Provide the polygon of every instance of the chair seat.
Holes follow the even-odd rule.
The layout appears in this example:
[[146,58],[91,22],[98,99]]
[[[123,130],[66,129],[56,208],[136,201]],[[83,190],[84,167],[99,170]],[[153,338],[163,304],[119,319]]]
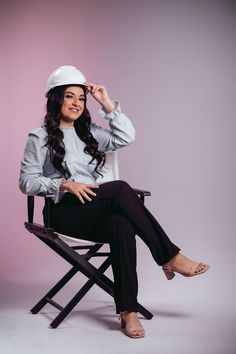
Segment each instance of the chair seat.
[[59,234],[57,233],[58,236],[62,239],[67,242],[73,242],[80,243],[84,245],[92,246],[96,244],[102,244],[104,243],[89,241],[91,240],[82,239],[74,237],[63,235],[65,234]]

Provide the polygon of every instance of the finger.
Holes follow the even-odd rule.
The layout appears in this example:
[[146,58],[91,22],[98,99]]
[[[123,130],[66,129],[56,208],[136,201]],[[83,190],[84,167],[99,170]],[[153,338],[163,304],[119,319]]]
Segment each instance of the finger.
[[92,92],[91,93],[92,89],[90,86],[87,86],[85,85],[87,92],[91,94]]
[[99,188],[99,185],[95,184],[86,184],[84,185],[88,188]]
[[96,85],[93,83],[89,82],[85,82],[85,84],[89,90],[91,93]]
[[98,91],[98,87],[95,83],[92,88],[91,94],[92,93],[96,93]]
[[82,204],[86,204],[85,203],[80,193],[78,192],[75,193],[75,194],[81,202]]
[[92,200],[87,194],[85,191],[81,191],[80,193],[81,193],[83,197],[89,201],[93,201]]
[[96,84],[93,84],[92,88],[91,93],[93,93],[93,94],[99,91],[102,91],[104,88],[104,86]]
[[97,88],[100,90],[104,90],[105,87],[102,85],[97,85]]
[[87,86],[93,86],[94,84],[94,83],[87,81],[86,80],[84,84]]
[[94,93],[98,91],[103,91],[104,90],[104,86],[99,85],[95,85],[93,89],[93,91]]
[[95,193],[91,190],[87,188],[86,190],[85,188],[86,192],[87,193],[93,196],[96,196],[96,193]]
[[90,94],[92,93],[92,87],[88,86],[87,85],[87,89]]
[[86,81],[84,84],[86,84],[84,85],[91,89],[100,89],[98,90],[102,89],[102,90],[106,87],[103,85],[101,85],[94,83]]

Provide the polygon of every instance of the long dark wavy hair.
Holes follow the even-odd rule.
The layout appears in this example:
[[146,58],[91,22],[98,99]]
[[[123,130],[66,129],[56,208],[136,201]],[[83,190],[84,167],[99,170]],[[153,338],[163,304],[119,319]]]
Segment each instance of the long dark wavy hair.
[[98,169],[104,165],[105,161],[105,153],[98,150],[98,143],[90,131],[91,117],[86,105],[86,88],[82,85],[64,85],[53,88],[49,91],[47,95],[46,114],[44,120],[44,124],[48,135],[46,145],[49,149],[50,153],[50,158],[54,167],[60,172],[61,172],[64,178],[68,179],[71,175],[69,170],[65,167],[62,164],[65,154],[65,146],[63,141],[64,135],[61,129],[59,128],[61,115],[61,107],[63,103],[65,90],[70,86],[78,86],[82,88],[84,92],[85,98],[84,110],[82,114],[74,123],[74,127],[77,135],[86,145],[84,149],[84,152],[92,156],[90,163],[92,163],[95,159],[97,162],[94,171],[101,175]]

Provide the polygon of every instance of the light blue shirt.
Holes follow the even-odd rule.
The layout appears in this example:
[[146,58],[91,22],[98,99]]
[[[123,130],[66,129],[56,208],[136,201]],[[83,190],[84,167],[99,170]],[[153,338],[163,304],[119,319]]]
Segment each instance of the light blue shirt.
[[[63,196],[63,192],[60,188],[61,181],[63,180],[63,176],[53,165],[51,161],[49,149],[45,146],[47,139],[46,127],[42,126],[31,131],[28,136],[21,165],[19,183],[19,187],[22,192],[28,195],[36,195],[42,193],[52,198],[57,204]],[[120,104],[116,101],[115,104],[115,110],[110,113],[106,113],[101,107],[99,110],[101,117],[109,121],[110,130],[101,127],[92,122],[91,125],[91,132],[99,144],[97,148],[101,151],[113,151],[117,149],[128,145],[134,141],[135,137],[135,130],[130,120],[121,110]],[[99,174],[94,171],[96,165],[96,161],[90,164],[92,157],[84,152],[85,143],[77,136],[74,127],[70,128],[64,128],[60,127],[64,136],[63,141],[65,145],[65,156],[62,164],[70,171],[71,175],[70,179],[82,183],[95,184]]]

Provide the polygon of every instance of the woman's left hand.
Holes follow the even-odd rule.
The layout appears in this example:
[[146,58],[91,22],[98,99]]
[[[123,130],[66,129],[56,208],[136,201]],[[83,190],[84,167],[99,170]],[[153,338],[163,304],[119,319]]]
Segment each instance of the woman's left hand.
[[101,104],[104,110],[108,113],[112,112],[115,108],[114,104],[110,98],[106,89],[105,86],[89,82],[85,82],[86,86],[91,95]]

